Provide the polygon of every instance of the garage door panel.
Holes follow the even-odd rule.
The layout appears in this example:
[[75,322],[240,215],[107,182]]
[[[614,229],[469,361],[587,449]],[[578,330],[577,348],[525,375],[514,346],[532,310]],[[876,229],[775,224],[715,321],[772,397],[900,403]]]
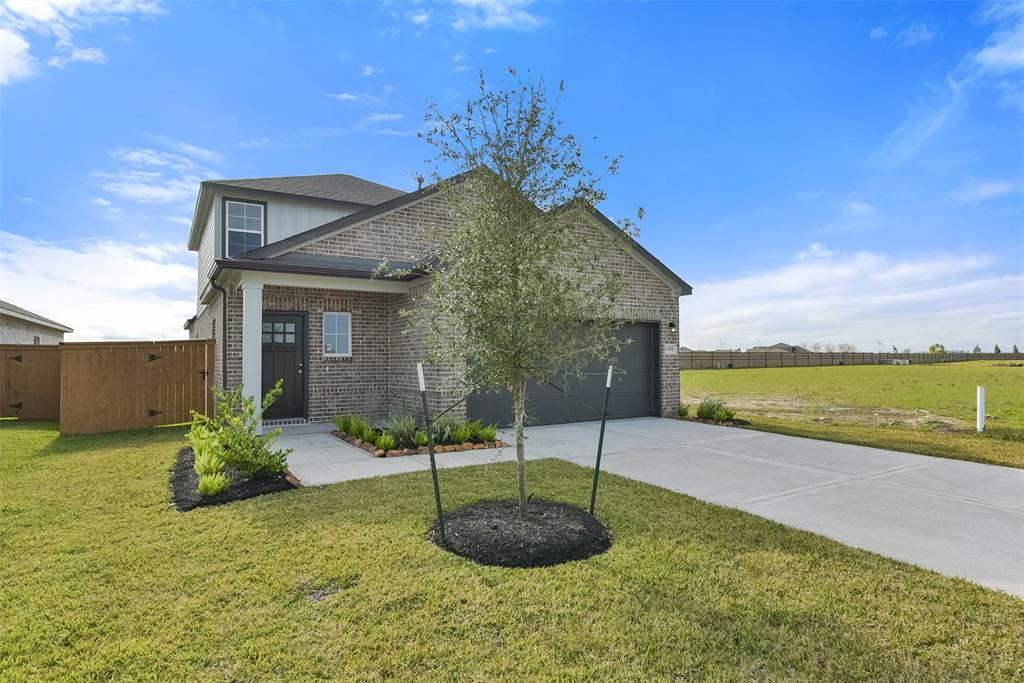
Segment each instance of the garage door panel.
[[[652,351],[656,342],[654,328],[652,324],[631,324],[623,327],[618,334],[620,340],[632,339],[632,343],[623,347],[615,363],[616,370],[609,402],[609,416],[613,418],[638,417],[658,414],[656,405],[657,371]],[[606,366],[596,362],[588,365],[582,381],[573,380],[564,389],[579,400],[570,398],[556,388],[528,381],[526,391],[529,424],[553,424],[600,419],[604,398]],[[512,423],[512,402],[510,392],[476,394],[468,400],[467,410],[470,418],[506,426]]]

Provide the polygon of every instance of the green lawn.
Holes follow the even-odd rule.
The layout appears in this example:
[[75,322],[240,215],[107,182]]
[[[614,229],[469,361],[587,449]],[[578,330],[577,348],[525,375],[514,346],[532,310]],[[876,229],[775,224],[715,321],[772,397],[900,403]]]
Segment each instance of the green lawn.
[[[605,476],[598,511],[614,531],[615,546],[605,555],[548,569],[485,568],[441,551],[422,538],[433,521],[429,474],[420,473],[293,491],[183,514],[169,507],[168,472],[182,442],[180,428],[84,437],[58,437],[54,424],[6,422],[0,424],[0,674],[4,681],[39,680],[504,680],[1019,680],[1024,673],[1024,601],[883,558],[749,515],[616,477]],[[514,469],[503,464],[441,472],[448,507],[514,493]],[[588,495],[590,472],[563,461],[531,463],[530,486],[537,495],[583,504]],[[306,596],[329,585],[338,591],[315,603]]]
[[[1024,468],[1024,367],[1001,367],[993,360],[959,363],[901,366],[850,366],[682,371],[682,401],[692,404],[709,395],[723,398],[756,429]],[[985,433],[979,436],[974,429],[976,385],[986,386],[988,419]]]

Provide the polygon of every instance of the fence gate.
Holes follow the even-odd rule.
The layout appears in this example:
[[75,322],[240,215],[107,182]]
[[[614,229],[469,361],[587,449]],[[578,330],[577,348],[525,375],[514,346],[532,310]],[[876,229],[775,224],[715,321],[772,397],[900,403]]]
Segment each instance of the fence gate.
[[192,410],[207,414],[213,410],[212,384],[214,365],[214,342],[209,339],[166,342],[132,342],[66,343],[61,348],[61,373],[60,426],[62,434],[85,434],[188,422]]
[[27,345],[0,345],[0,417],[18,417],[26,419],[57,420],[60,416],[60,350],[59,346]]

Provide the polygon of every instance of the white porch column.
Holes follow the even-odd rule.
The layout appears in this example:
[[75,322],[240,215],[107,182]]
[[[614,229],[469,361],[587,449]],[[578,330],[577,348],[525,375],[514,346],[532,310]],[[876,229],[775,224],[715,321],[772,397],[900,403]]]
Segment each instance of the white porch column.
[[263,283],[245,281],[241,285],[243,298],[242,305],[242,373],[243,395],[256,397],[257,406],[262,399],[261,387],[262,379],[262,297]]

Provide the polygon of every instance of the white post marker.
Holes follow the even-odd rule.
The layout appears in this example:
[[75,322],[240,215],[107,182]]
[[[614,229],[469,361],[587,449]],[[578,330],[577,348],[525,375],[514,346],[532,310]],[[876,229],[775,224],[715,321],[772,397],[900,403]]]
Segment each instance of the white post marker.
[[613,366],[609,365],[607,373],[606,385],[606,389],[610,389],[611,387],[612,380]]
[[417,363],[417,367],[419,386],[421,393],[426,391],[425,381],[422,363]]
[[978,433],[983,433],[985,426],[985,388],[982,386],[977,386],[977,405],[976,428]]

